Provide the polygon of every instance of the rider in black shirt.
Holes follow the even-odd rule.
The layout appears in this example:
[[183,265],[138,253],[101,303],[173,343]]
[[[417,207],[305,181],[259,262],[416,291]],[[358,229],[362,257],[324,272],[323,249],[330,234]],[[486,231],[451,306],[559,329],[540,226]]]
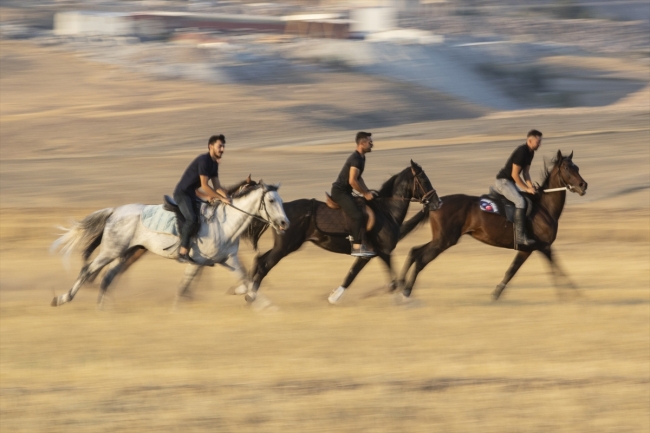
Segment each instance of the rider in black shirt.
[[[211,202],[218,200],[229,204],[230,200],[227,196],[227,192],[221,187],[218,177],[218,163],[223,155],[226,141],[224,134],[210,136],[208,143],[208,153],[200,155],[192,161],[183,174],[174,191],[174,198],[185,219],[180,233],[181,239],[178,261],[184,263],[190,261],[188,254],[191,233],[196,229],[199,222],[197,208],[198,199],[196,193],[197,188],[201,188],[203,195],[207,196]],[[211,179],[213,188],[207,183]]]
[[332,198],[352,221],[351,231],[350,235],[352,244],[352,256],[359,257],[371,257],[376,255],[362,243],[364,234],[363,219],[363,214],[355,202],[352,193],[353,189],[361,193],[366,200],[372,200],[374,196],[367,188],[361,176],[364,170],[365,164],[365,154],[371,152],[373,145],[371,133],[365,132],[358,132],[356,136],[356,150],[347,159],[336,181],[332,184],[331,195]]
[[501,169],[497,175],[495,185],[497,191],[515,204],[516,211],[515,216],[515,224],[517,243],[521,245],[532,245],[536,240],[527,237],[525,227],[526,201],[519,192],[519,190],[535,195],[536,190],[532,183],[529,173],[530,167],[534,156],[534,152],[538,149],[542,141],[542,133],[536,130],[530,130],[527,135],[527,140],[525,144],[518,146],[508,159],[504,168]]

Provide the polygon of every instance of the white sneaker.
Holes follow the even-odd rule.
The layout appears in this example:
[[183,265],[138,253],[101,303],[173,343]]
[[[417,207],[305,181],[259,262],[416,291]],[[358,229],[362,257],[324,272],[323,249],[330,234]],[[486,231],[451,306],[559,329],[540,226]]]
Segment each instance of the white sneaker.
[[328,302],[331,304],[337,304],[340,299],[345,291],[345,290],[346,289],[341,286],[338,287],[338,288],[332,291],[328,298]]

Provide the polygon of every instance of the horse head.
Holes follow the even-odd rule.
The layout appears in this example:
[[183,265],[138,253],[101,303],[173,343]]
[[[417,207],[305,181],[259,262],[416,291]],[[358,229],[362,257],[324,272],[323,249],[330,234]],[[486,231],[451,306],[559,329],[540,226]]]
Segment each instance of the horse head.
[[269,185],[260,180],[259,184],[261,184],[264,191],[262,199],[261,207],[263,211],[262,215],[278,234],[279,233],[283,232],[289,228],[290,223],[284,211],[283,203],[278,191],[280,184],[274,185]]
[[433,187],[428,177],[420,165],[411,160],[411,172],[413,176],[412,198],[428,206],[430,211],[437,210],[442,205],[442,201],[438,196],[436,191]]
[[555,164],[552,172],[554,172],[558,178],[561,186],[565,186],[569,191],[577,193],[581,196],[585,195],[588,186],[587,182],[582,177],[579,172],[579,167],[573,163],[572,159],[573,155],[573,150],[569,156],[563,156],[559,149],[554,159]]

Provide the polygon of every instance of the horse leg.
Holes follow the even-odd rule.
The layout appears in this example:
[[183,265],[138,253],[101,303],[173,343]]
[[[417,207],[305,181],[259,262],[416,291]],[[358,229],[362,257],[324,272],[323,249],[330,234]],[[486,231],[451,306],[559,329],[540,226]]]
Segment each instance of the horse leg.
[[410,249],[400,275],[397,282],[399,286],[404,287],[407,274],[414,263],[417,256],[421,253],[422,249],[429,244],[425,244],[423,245],[417,246]]
[[101,269],[111,262],[116,258],[113,254],[100,253],[93,261],[82,268],[79,275],[72,288],[68,292],[53,299],[50,306],[59,306],[71,301],[74,297],[82,285],[90,278],[91,278],[101,271]]
[[502,281],[496,288],[493,292],[492,296],[494,300],[498,300],[503,291],[508,283],[514,276],[518,270],[531,254],[531,252],[523,251],[518,251],[512,263],[508,269]]
[[191,284],[195,277],[199,274],[203,267],[195,264],[188,264],[185,270],[185,272],[178,289],[177,295],[174,303],[173,310],[176,310],[180,302],[183,297],[188,298],[190,297],[189,290]]
[[397,286],[397,276],[393,269],[391,259],[391,255],[383,252],[378,252],[377,254],[378,256],[386,266],[389,276],[390,283],[389,284],[389,291],[392,292],[396,290]]
[[553,275],[554,284],[558,289],[563,288],[578,289],[575,285],[568,277],[559,265],[554,259],[553,252],[550,245],[540,250],[540,251],[548,261],[551,269],[552,277]]
[[432,241],[424,245],[412,249],[409,254],[409,258],[415,266],[408,280],[405,284],[402,294],[404,298],[408,298],[411,294],[413,288],[418,274],[446,248],[441,248],[437,242]]
[[336,289],[332,291],[328,298],[329,304],[335,304],[339,301],[342,296],[344,292],[351,284],[354,280],[358,274],[369,262],[371,258],[365,257],[358,257],[355,261],[353,265],[350,269],[342,285]]
[[226,267],[233,272],[241,283],[235,290],[235,294],[246,294],[246,300],[250,302],[255,299],[255,294],[251,290],[251,282],[247,272],[245,268],[240,261],[236,253],[230,256],[221,264]]
[[104,276],[100,285],[100,290],[98,298],[98,308],[103,310],[105,297],[108,287],[117,275],[124,273],[129,267],[144,255],[147,250],[142,247],[138,246],[130,249],[120,257],[118,264],[112,267]]

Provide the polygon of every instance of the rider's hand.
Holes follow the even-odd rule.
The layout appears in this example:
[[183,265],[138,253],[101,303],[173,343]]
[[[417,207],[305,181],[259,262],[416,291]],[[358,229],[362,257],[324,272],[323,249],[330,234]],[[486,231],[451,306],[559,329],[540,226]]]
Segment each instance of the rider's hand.
[[532,187],[527,187],[526,192],[530,194],[536,194],[537,191],[536,188]]
[[228,205],[231,205],[232,203],[232,201],[230,197],[224,197],[226,198],[221,198],[221,201]]
[[375,196],[370,192],[368,192],[364,194],[364,198],[368,201],[369,201],[373,200]]

